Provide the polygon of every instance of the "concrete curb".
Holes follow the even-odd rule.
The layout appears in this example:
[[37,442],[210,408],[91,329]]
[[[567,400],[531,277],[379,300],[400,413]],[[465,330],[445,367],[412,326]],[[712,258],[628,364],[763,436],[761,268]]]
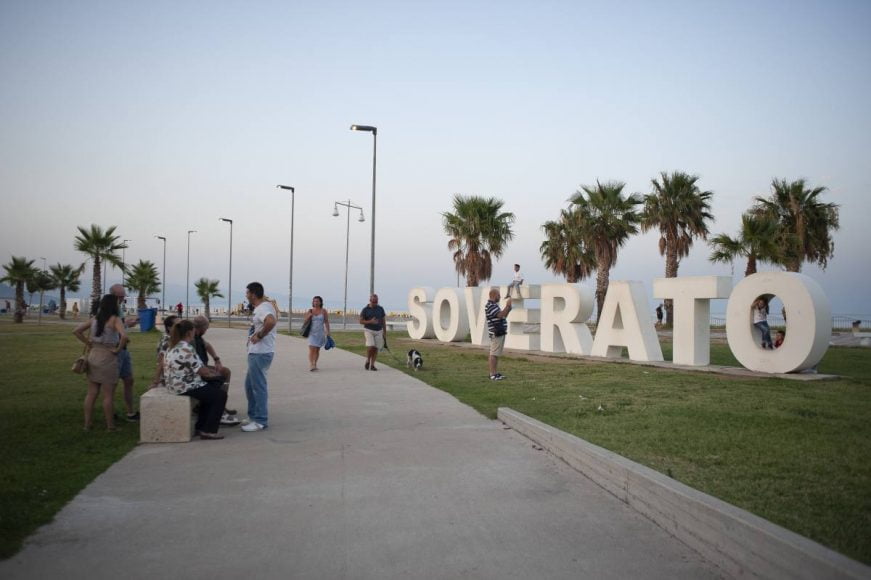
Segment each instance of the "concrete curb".
[[753,577],[790,580],[828,578],[871,579],[871,568],[746,511],[689,487],[651,469],[510,409],[499,408],[496,415],[500,421],[532,440],[659,525],[733,577]]

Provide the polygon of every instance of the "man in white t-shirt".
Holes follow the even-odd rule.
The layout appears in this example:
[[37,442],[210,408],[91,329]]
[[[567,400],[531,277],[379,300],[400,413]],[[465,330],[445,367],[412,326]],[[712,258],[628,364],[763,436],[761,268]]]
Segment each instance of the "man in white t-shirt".
[[510,298],[512,294],[512,290],[516,289],[518,299],[520,296],[520,287],[524,280],[522,273],[520,271],[520,264],[514,264],[514,269],[513,278],[512,282],[508,286],[507,293]]
[[266,429],[268,425],[268,395],[267,374],[273,358],[276,332],[277,314],[271,304],[264,300],[264,289],[261,283],[253,282],[247,285],[246,297],[253,307],[253,311],[248,336],[248,368],[245,383],[245,388],[248,405],[248,420],[244,422],[241,428],[243,432],[253,432]]

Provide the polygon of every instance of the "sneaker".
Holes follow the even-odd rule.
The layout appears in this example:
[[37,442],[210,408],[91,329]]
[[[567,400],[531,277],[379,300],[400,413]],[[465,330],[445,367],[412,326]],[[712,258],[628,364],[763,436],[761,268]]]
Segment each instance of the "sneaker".
[[140,413],[138,412],[134,412],[136,413],[126,415],[126,421],[131,422],[136,422],[140,421]]
[[242,426],[241,429],[244,432],[254,432],[266,429],[267,426],[258,423],[254,421],[250,421],[250,422]]
[[235,414],[230,414],[229,412],[225,412],[222,416],[220,422],[221,425],[232,426],[238,425],[241,422]]
[[370,364],[367,359],[367,361],[364,366],[365,370],[369,370],[370,368]]
[[237,410],[231,409],[225,407],[225,413],[226,413],[230,415],[237,415]]
[[496,373],[498,374],[490,375],[490,380],[495,381],[499,381],[504,380],[504,377],[500,374]]

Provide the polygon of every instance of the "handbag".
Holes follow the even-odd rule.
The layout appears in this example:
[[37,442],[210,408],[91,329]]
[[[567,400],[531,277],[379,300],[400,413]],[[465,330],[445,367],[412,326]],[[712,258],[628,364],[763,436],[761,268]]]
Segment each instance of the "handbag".
[[90,348],[88,347],[91,345],[85,345],[82,355],[76,359],[71,368],[71,371],[76,374],[84,374],[88,372],[89,368],[88,360],[87,359]]
[[325,347],[324,345],[325,350],[329,350],[335,347],[335,342],[332,337],[328,335],[326,339]]
[[308,337],[311,331],[312,319],[310,318],[304,322],[301,328],[300,335],[303,337]]

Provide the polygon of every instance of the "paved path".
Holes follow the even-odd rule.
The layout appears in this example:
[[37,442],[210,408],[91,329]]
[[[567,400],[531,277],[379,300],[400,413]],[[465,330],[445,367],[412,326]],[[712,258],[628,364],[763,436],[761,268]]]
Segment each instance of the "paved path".
[[[304,340],[279,336],[278,351],[270,373],[270,428],[253,435],[229,428],[223,441],[141,445],[99,477],[28,541],[21,554],[0,564],[1,578],[257,578],[387,579],[392,578],[591,578],[717,578],[718,571],[678,541],[579,474],[533,446],[528,439],[484,417],[450,396],[384,365],[379,372],[364,372],[362,357],[341,351],[323,352],[320,373],[308,372]],[[246,407],[241,386],[245,368],[242,331],[212,328],[207,336],[235,372],[230,402],[242,412]]]

